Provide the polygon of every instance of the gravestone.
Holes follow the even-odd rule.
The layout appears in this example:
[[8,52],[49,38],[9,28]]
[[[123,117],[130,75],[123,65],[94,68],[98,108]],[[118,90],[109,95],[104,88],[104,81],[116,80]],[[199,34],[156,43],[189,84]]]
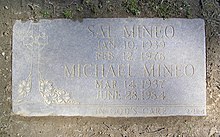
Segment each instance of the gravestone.
[[25,22],[17,21],[13,27],[12,84],[12,102],[13,113],[24,116],[76,116],[115,117],[136,117],[159,116],[174,116],[178,115],[201,116],[206,116],[206,66],[205,43],[205,25],[203,20],[199,19],[164,19],[156,18],[152,19],[136,18],[100,18],[96,19],[85,19],[81,22],[64,19],[46,20],[41,20],[36,23],[29,21]]

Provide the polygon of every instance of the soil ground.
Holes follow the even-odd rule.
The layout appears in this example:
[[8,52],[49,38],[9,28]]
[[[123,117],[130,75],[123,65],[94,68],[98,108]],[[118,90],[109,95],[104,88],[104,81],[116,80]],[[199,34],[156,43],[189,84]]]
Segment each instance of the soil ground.
[[[0,137],[82,137],[157,137],[220,137],[220,0],[0,0]],[[168,18],[203,18],[206,22],[206,35],[207,57],[207,116],[203,117],[184,117],[180,116],[176,117],[135,118],[104,118],[82,117],[22,117],[11,114],[11,82],[11,78],[12,32],[12,26],[16,20],[29,20],[31,19],[36,21],[43,18],[51,19],[56,18],[69,18],[75,20],[80,20],[84,18],[98,18],[111,17],[117,18],[120,17],[136,17],[151,18],[155,17]]]

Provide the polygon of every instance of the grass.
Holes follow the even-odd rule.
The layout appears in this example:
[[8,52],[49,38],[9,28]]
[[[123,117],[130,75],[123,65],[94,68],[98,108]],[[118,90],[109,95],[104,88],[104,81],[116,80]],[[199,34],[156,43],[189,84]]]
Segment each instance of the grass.
[[84,5],[89,9],[90,9],[91,12],[97,15],[99,12],[101,7],[100,6],[100,5],[95,3],[94,1],[90,0],[83,0],[82,4],[83,2],[83,6]]
[[64,17],[67,18],[72,18],[73,17],[72,10],[70,9],[65,9],[63,12]]
[[127,0],[123,2],[123,6],[126,7],[127,11],[128,12],[133,14],[134,15],[140,15],[141,11],[139,5],[138,6],[138,1],[136,0]]
[[182,3],[182,6],[185,11],[186,17],[188,18],[192,18],[191,6],[185,1]]
[[76,4],[76,9],[78,12],[82,12],[83,10],[83,6]]
[[51,17],[51,13],[50,12],[46,10],[42,10],[41,13],[44,18],[48,18]]
[[189,4],[185,1],[181,2],[175,2],[167,0],[164,0],[164,1],[157,3],[159,2],[151,1],[147,1],[149,10],[157,14],[157,16],[164,18],[166,18],[176,16],[186,16],[187,18],[191,18],[192,16],[191,8]]

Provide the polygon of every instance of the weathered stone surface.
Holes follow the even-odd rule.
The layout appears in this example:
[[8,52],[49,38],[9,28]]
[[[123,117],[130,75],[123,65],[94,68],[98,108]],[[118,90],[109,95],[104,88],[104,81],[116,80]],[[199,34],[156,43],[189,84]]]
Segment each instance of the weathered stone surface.
[[53,20],[41,20],[37,23],[16,21],[13,30],[13,52],[12,75],[13,92],[12,96],[13,102],[13,113],[26,116],[45,116],[49,115],[76,116],[100,116],[123,117],[156,116],[188,115],[197,116],[202,116],[206,115],[206,71],[205,40],[204,21],[200,19],[119,19],[85,19],[81,22],[61,19]]

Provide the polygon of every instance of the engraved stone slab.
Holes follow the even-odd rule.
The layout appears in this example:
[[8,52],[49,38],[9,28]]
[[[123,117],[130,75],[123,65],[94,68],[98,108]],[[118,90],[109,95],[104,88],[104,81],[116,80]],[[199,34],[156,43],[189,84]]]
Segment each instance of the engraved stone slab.
[[63,19],[49,20],[41,20],[37,23],[30,21],[25,22],[17,21],[13,28],[13,66],[12,76],[13,92],[12,96],[13,102],[13,113],[25,116],[83,116],[135,117],[158,116],[188,115],[195,116],[206,116],[206,71],[205,38],[204,21],[200,19],[165,19],[121,18],[100,18],[98,19],[85,19],[81,22]]

